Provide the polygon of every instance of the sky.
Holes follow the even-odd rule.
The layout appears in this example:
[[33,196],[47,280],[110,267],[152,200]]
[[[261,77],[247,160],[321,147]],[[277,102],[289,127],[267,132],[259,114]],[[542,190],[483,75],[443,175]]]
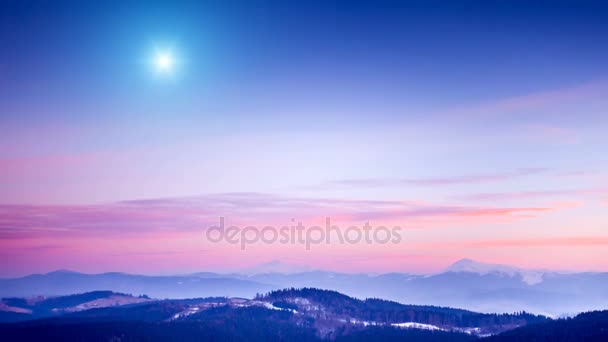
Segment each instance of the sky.
[[[461,257],[538,269],[608,272],[608,43],[608,4],[592,1],[314,1],[295,3],[272,1],[143,2],[127,1],[88,2],[2,1],[0,9],[0,276],[9,277],[62,269],[93,272],[119,271],[150,274],[237,270],[274,260],[296,265],[347,272],[438,272]],[[327,217],[342,228],[352,225],[401,226],[402,241],[388,244],[319,244],[308,250],[301,244],[255,243],[243,250],[234,244],[209,242],[204,233],[222,218],[237,226],[323,225]],[[175,64],[170,72],[160,72],[154,62],[159,51],[169,51]]]

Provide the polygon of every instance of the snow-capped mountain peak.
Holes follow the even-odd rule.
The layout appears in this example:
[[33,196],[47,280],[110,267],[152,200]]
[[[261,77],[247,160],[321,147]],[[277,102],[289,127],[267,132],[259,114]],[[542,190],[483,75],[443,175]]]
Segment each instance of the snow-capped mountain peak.
[[272,273],[291,274],[304,272],[308,272],[314,270],[310,266],[298,265],[284,263],[278,260],[274,260],[269,262],[263,263],[247,269],[241,270],[241,273],[248,275],[265,274]]
[[515,267],[506,265],[498,264],[483,263],[470,259],[465,258],[458,261],[449,266],[446,270],[448,272],[468,272],[472,273],[485,274],[493,272],[496,272],[512,274],[518,273],[519,269]]
[[526,284],[531,285],[540,283],[543,281],[544,271],[522,269],[514,266],[498,264],[484,263],[465,258],[458,261],[449,266],[446,270],[446,272],[463,272],[474,273],[482,275],[493,273],[498,273],[507,275],[511,277],[519,275]]

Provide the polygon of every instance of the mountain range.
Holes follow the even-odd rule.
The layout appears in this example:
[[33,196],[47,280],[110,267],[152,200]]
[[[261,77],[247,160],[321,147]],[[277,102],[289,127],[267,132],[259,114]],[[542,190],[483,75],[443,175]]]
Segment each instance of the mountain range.
[[487,338],[498,341],[553,340],[573,341],[580,337],[590,340],[601,340],[608,337],[608,311],[584,313],[571,319],[554,320],[548,317],[521,312],[513,314],[488,314],[444,307],[411,305],[375,298],[361,300],[334,291],[309,288],[290,288],[257,295],[252,299],[221,297],[155,300],[145,296],[136,296],[106,291],[97,291],[60,297],[3,298],[0,313],[0,336],[9,340],[82,341],[207,341],[228,340],[251,341],[283,341],[287,340],[310,341],[391,341],[395,340],[422,341],[473,341]]
[[170,276],[150,276],[119,273],[85,274],[66,270],[11,279],[0,279],[0,297],[56,296],[102,290],[139,295],[144,294],[154,298],[183,298],[224,296],[251,298],[257,294],[290,287],[312,287],[338,291],[357,298],[375,297],[381,294],[382,298],[410,304],[447,306],[488,313],[507,313],[525,311],[555,317],[572,315],[580,312],[605,309],[605,305],[608,301],[608,273],[564,273],[551,271],[529,270],[503,265],[486,264],[464,258],[450,266],[443,272],[431,275],[422,275],[403,273],[373,274],[354,274],[315,270],[303,271],[299,268],[277,262],[261,265],[256,269],[227,274],[207,272]]

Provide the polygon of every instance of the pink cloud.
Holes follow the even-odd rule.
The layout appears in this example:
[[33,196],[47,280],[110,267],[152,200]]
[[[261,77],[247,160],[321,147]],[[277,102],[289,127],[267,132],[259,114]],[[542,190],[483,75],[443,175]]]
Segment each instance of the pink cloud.
[[[86,271],[123,270],[155,271],[179,267],[190,269],[242,265],[244,256],[251,262],[262,262],[280,255],[295,258],[305,258],[312,263],[336,257],[347,257],[354,254],[372,257],[386,246],[332,245],[317,246],[312,254],[302,248],[286,245],[250,245],[246,254],[233,245],[207,243],[203,234],[206,228],[219,223],[219,217],[225,217],[228,225],[279,226],[293,224],[292,217],[308,226],[324,224],[326,215],[332,218],[332,223],[346,229],[350,223],[361,224],[370,220],[372,225],[397,225],[413,229],[445,228],[498,223],[524,219],[553,210],[558,207],[492,207],[441,205],[418,201],[364,200],[321,198],[298,198],[256,193],[228,193],[193,197],[139,200],[93,205],[0,205],[0,248],[7,263],[0,271],[10,272],[8,263],[30,270],[61,268],[75,268]],[[387,262],[383,267],[388,270],[397,264]],[[339,265],[333,262],[333,266],[348,269],[348,265]],[[428,265],[436,261],[429,255]],[[362,264],[375,264],[371,261]]]
[[576,132],[570,129],[562,127],[552,125],[544,124],[538,124],[534,125],[530,125],[526,126],[526,130],[529,136],[529,138],[535,141],[539,141],[545,143],[570,144],[574,144],[579,142],[579,137]]
[[350,200],[307,198],[295,198],[253,193],[234,193],[185,198],[140,200],[97,205],[0,205],[0,238],[7,239],[47,236],[109,236],[124,237],[132,235],[155,234],[159,232],[195,232],[217,223],[220,217],[224,217],[232,224],[251,225],[270,224],[288,224],[292,218],[301,221],[319,221],[327,217],[348,222],[372,221],[387,223],[405,219],[437,219],[489,217],[523,217],[550,210],[550,208],[530,207],[473,207],[426,204],[414,201],[388,201]]
[[592,96],[597,96],[604,97],[608,92],[608,82],[601,80],[571,87],[533,93],[484,103],[465,106],[442,111],[434,114],[447,115],[453,115],[459,118],[466,116],[492,116],[498,114],[505,114],[513,111],[537,108],[548,105],[554,105],[586,98]]
[[583,247],[604,246],[608,246],[608,236],[586,236],[580,237],[575,236],[571,237],[552,237],[540,238],[518,239],[483,240],[477,241],[450,242],[444,243],[436,243],[425,245],[426,247],[433,248],[500,248],[523,247]]

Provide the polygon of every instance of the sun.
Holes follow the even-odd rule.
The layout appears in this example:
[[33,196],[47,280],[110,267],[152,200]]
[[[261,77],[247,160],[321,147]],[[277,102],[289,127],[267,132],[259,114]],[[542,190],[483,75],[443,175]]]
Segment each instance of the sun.
[[155,57],[154,62],[155,65],[157,70],[161,72],[167,73],[172,71],[174,67],[175,63],[175,61],[173,55],[169,52],[164,51],[166,52],[158,52]]

